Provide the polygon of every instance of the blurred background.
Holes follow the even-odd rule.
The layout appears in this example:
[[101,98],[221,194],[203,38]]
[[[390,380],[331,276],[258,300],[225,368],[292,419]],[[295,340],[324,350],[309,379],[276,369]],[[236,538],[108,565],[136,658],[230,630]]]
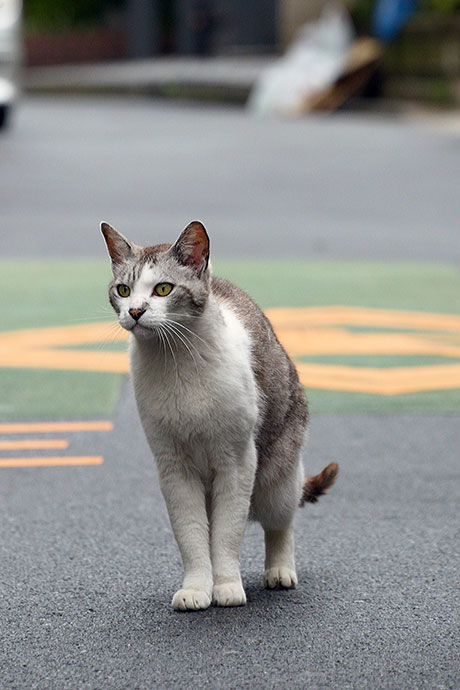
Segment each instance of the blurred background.
[[[24,0],[24,48],[25,64],[29,66],[159,57],[167,55],[196,56],[267,56],[279,54],[289,47],[304,24],[316,20],[327,5],[341,5],[348,8],[358,36],[372,35],[390,44],[384,52],[380,66],[382,95],[393,98],[416,98],[438,103],[449,104],[459,103],[460,55],[460,0],[351,0],[341,3],[324,0],[259,0],[249,3],[240,0],[230,3],[222,0],[70,0],[64,3],[54,0]],[[16,0],[1,0],[4,6],[18,4]]]
[[[352,28],[354,41],[368,35],[380,41],[379,47],[354,56],[353,69],[371,67],[357,83],[349,84],[334,106],[340,105],[352,95],[378,96],[394,99],[416,99],[430,104],[455,105],[459,103],[460,55],[460,0],[257,0],[253,2],[214,0],[71,0],[64,3],[54,0],[25,0],[23,4],[22,42],[19,35],[21,0],[0,0],[0,50],[3,72],[8,61],[11,65],[21,60],[27,68],[68,64],[97,64],[110,61],[145,60],[156,58],[226,57],[243,58],[240,62],[233,60],[233,73],[212,74],[211,65],[182,72],[178,68],[155,75],[145,67],[131,74],[131,90],[139,89],[139,81],[153,93],[170,96],[207,98],[243,103],[260,70],[275,56],[285,53],[298,38],[303,26],[317,22],[322,13],[341,8]],[[54,73],[54,79],[42,72],[31,73],[26,70],[24,85],[30,90],[103,86],[88,75]],[[129,89],[128,73],[122,84],[107,72],[98,79],[107,87]],[[334,35],[328,35],[328,50],[337,50],[342,37]]]
[[[453,135],[459,132],[460,82],[460,0],[263,0],[227,3],[220,0],[25,0],[0,0],[0,123],[6,131],[0,142],[3,150],[1,251],[5,254],[91,254],[101,248],[93,225],[105,216],[148,243],[167,228],[180,228],[197,215],[215,226],[215,249],[225,255],[272,253],[261,240],[261,228],[269,229],[276,244],[280,219],[284,219],[284,244],[276,250],[287,255],[422,257],[451,257],[458,252],[451,224],[457,211],[450,196],[455,185],[441,146],[423,136],[419,126]],[[234,222],[246,230],[245,248],[234,246]]]

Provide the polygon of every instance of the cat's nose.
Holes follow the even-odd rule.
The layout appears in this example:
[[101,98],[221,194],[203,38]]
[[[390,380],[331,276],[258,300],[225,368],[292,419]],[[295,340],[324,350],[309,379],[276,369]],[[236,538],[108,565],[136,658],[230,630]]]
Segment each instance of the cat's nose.
[[128,310],[128,311],[132,318],[138,321],[140,317],[144,314],[146,310],[145,309],[137,308],[132,308]]

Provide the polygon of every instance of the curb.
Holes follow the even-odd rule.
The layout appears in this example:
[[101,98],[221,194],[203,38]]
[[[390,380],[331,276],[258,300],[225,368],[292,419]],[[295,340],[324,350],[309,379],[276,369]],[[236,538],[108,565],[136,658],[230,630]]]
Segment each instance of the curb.
[[241,104],[245,102],[253,84],[263,69],[270,63],[272,58],[217,58],[210,60],[188,59],[167,59],[128,61],[88,65],[72,65],[29,68],[23,72],[22,84],[25,92],[38,93],[133,95],[142,95],[173,99],[182,99]]

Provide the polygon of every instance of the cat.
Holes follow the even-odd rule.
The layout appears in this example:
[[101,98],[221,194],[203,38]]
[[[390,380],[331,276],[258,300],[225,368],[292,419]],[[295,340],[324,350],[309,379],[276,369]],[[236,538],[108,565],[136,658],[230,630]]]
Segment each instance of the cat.
[[307,401],[294,366],[278,340],[266,316],[246,293],[228,281],[213,276],[209,259],[209,237],[201,221],[194,221],[187,226],[175,243],[140,248],[108,224],[100,224],[112,263],[113,277],[107,294],[121,326],[130,332],[129,351],[131,373],[139,416],[157,465],[159,481],[184,566],[183,584],[171,601],[175,610],[193,610],[209,608],[211,602],[219,606],[237,606],[247,603],[240,572],[240,547],[247,519],[260,521],[265,533],[265,564],[264,581],[266,588],[294,588],[297,584],[294,555],[293,521],[297,506],[316,501],[335,480],[339,466],[332,462],[319,475],[304,479],[301,454],[308,417]]

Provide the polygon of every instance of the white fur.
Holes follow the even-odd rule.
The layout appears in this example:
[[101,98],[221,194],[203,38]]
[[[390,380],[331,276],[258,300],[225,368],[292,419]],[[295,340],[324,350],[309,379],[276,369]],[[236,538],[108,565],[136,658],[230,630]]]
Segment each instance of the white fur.
[[[231,308],[210,296],[196,332],[188,337],[188,347],[179,341],[170,349],[156,340],[130,336],[131,371],[139,413],[149,443],[157,463],[161,487],[184,565],[184,583],[173,599],[173,607],[181,610],[206,608],[213,601],[218,605],[242,605],[246,600],[241,580],[239,558],[240,546],[249,511],[256,473],[257,461],[254,438],[263,414],[263,400],[258,390],[251,365],[251,343],[248,331]],[[294,474],[273,488],[274,493],[267,499],[265,478],[259,475],[253,501],[253,516],[261,521],[266,531],[266,586],[295,586],[297,579],[295,573],[292,529],[291,522],[300,497],[303,474],[297,467]],[[148,269],[135,286],[120,319],[126,319],[128,308],[140,306],[157,279],[154,269]],[[139,321],[141,328],[144,318],[161,320],[166,300],[159,299],[156,314],[144,314]]]

